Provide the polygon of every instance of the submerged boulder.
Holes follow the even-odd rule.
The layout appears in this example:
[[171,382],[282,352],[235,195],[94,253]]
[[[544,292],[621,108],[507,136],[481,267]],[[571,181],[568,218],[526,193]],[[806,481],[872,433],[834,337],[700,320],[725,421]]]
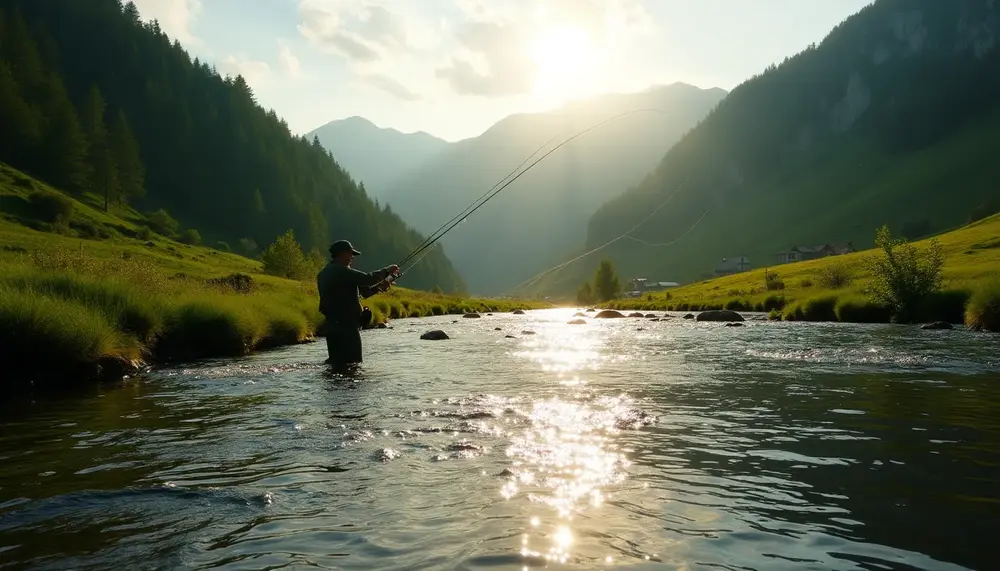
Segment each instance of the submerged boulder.
[[462,316],[465,318],[481,318],[481,315],[477,313],[466,313]]
[[521,310],[522,309],[517,309],[512,312],[512,314],[517,315],[525,315],[525,311]]
[[571,325],[578,325],[587,324],[586,320],[582,319],[575,319],[568,322],[567,323]]
[[724,322],[742,322],[746,320],[737,312],[729,310],[712,310],[700,312],[695,319],[697,321]]
[[684,314],[683,319],[694,319],[695,317],[693,314],[689,313],[685,315]]
[[628,315],[629,318],[644,318],[644,314],[640,312],[633,312]]
[[594,318],[625,318],[624,314],[615,310],[603,310],[596,314]]
[[444,331],[438,330],[434,330],[423,333],[420,337],[421,339],[426,340],[445,340],[450,338]]
[[954,328],[952,324],[948,322],[942,321],[938,321],[926,324],[921,327],[921,329],[928,330],[949,330]]

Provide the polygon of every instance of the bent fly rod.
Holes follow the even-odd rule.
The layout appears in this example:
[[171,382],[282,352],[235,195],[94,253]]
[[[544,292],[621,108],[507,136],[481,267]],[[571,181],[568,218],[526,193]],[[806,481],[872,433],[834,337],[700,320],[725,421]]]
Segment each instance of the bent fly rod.
[[628,111],[604,120],[578,132],[563,141],[534,161],[520,172],[517,171],[535,155],[551,143],[555,136],[537,149],[517,167],[464,210],[440,227],[396,265],[400,267],[414,259],[407,269],[387,278],[388,284],[396,280],[415,266],[442,237],[501,192],[508,186],[550,155],[574,140],[606,124],[620,119],[629,115],[641,112],[647,112],[666,113],[660,109],[645,108]]

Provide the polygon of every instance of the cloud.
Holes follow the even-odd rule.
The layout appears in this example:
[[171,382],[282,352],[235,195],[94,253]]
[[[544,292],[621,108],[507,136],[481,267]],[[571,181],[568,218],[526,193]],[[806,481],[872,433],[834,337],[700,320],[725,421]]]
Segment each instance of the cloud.
[[162,30],[169,36],[188,46],[200,45],[201,40],[192,34],[191,28],[202,12],[202,0],[133,0],[139,10],[140,16],[144,21],[157,20]]
[[386,75],[378,73],[375,73],[362,77],[362,81],[395,97],[402,100],[411,102],[422,100],[421,96],[408,88],[398,81]]
[[457,39],[461,47],[458,55],[452,56],[449,62],[435,70],[435,76],[446,81],[456,93],[467,95],[494,96],[514,95],[530,91],[536,71],[536,66],[525,49],[528,37],[518,25],[480,21],[466,23],[459,32]]
[[258,86],[269,78],[271,71],[269,64],[263,61],[251,60],[241,56],[229,55],[222,59],[219,65],[220,71],[225,75],[240,75],[252,86]]
[[301,73],[301,67],[299,59],[295,56],[287,45],[282,45],[279,49],[279,53],[278,58],[280,67],[289,77],[298,78]]
[[387,58],[394,52],[405,50],[410,47],[410,34],[404,21],[400,15],[380,5],[362,2],[343,0],[301,0],[299,6],[300,23],[298,27],[300,34],[316,46],[325,51],[337,53],[351,61],[372,62]]

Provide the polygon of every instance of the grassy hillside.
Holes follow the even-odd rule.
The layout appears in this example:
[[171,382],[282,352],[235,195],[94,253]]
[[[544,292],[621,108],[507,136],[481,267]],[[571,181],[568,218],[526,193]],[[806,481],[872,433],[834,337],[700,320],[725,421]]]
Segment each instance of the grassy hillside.
[[[857,249],[870,246],[877,227],[887,222],[894,232],[915,239],[967,223],[974,212],[995,211],[1000,204],[995,180],[1000,180],[1000,166],[991,150],[1000,144],[1000,54],[988,34],[1000,24],[1000,5],[980,0],[956,0],[952,2],[878,0],[838,26],[820,43],[738,86],[706,119],[673,147],[643,183],[602,206],[590,220],[584,252],[623,234],[661,205],[666,205],[628,237],[600,253],[612,256],[623,275],[688,283],[709,276],[724,257],[748,256],[754,268],[776,264],[776,254],[793,246],[852,241]],[[588,259],[547,280],[545,291],[571,292],[597,263]]]
[[[725,308],[739,310],[773,311],[787,319],[862,321],[886,321],[889,317],[885,309],[872,304],[866,290],[872,279],[864,263],[866,258],[880,255],[880,250],[873,249],[854,253],[777,266],[711,279],[666,291],[646,295],[641,298],[616,300],[607,305],[620,309],[652,309],[681,311]],[[1000,277],[1000,213],[964,227],[935,237],[941,245],[944,256],[942,272],[942,290],[925,301],[918,318],[924,321],[942,320],[960,323],[964,321],[966,305],[971,295],[982,289],[994,287]],[[928,248],[930,238],[913,243],[919,249]],[[765,272],[770,275],[773,283],[780,282],[781,286],[768,288]],[[836,310],[851,305],[845,312]]]
[[486,193],[531,156],[532,162],[566,139],[601,122],[638,109],[657,109],[628,115],[601,126],[552,153],[441,240],[443,245],[471,292],[494,295],[540,271],[553,258],[585,239],[585,223],[599,205],[628,186],[638,184],[668,149],[702,118],[726,95],[721,89],[703,89],[676,83],[637,93],[607,95],[572,103],[552,112],[513,115],[499,122],[478,137],[458,142],[421,168],[405,174],[393,187],[379,193],[394,211],[422,232],[430,233]]
[[[211,244],[224,241],[241,254],[253,255],[290,229],[306,250],[322,255],[333,240],[348,238],[381,266],[401,259],[425,239],[389,210],[378,206],[317,140],[295,135],[275,112],[262,107],[243,76],[223,76],[212,66],[194,57],[164,33],[156,21],[144,22],[134,2],[91,0],[84,2],[39,2],[35,0],[0,0],[0,155],[0,159],[64,191],[80,195],[89,192],[105,196],[111,205],[126,202],[145,212],[162,210]],[[434,249],[406,278],[420,288],[462,293],[466,286],[441,249]]]
[[[149,362],[243,355],[259,349],[312,340],[323,329],[313,280],[291,280],[263,274],[261,262],[216,249],[184,244],[150,231],[144,218],[133,210],[106,213],[98,209],[101,199],[93,195],[67,196],[15,169],[0,163],[0,360],[4,363],[6,383],[16,386],[29,381],[43,383],[72,383],[91,378],[116,378]],[[539,305],[463,298],[395,288],[366,300],[378,323],[390,318],[476,311],[501,311]],[[54,203],[69,205],[68,209],[50,207]]]

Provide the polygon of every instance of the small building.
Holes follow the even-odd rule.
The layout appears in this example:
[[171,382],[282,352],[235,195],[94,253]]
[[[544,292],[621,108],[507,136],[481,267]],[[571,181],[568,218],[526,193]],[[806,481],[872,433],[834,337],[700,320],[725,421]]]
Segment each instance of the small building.
[[671,281],[650,281],[646,278],[642,277],[638,277],[630,280],[625,284],[625,291],[623,295],[627,297],[639,297],[646,293],[650,293],[664,290],[679,287],[680,283]]
[[725,257],[720,263],[715,266],[714,271],[714,276],[720,276],[744,272],[749,270],[751,267],[750,260],[747,256]]
[[802,261],[837,255],[841,255],[854,252],[856,251],[851,242],[839,244],[822,244],[810,246],[797,245],[784,252],[780,252],[776,255],[780,264]]

